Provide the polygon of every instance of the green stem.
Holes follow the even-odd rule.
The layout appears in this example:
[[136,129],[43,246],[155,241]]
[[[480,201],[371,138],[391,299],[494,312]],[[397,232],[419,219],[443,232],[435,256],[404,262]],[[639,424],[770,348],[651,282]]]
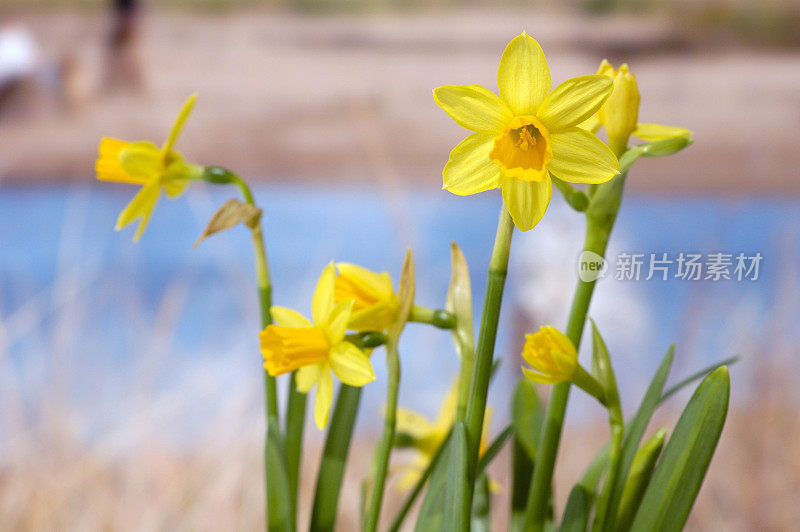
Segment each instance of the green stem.
[[375,467],[375,481],[365,522],[364,531],[374,532],[377,528],[388,469],[389,461],[396,431],[396,415],[400,376],[400,363],[396,340],[392,338],[386,346],[386,354],[388,374],[387,403],[386,401],[383,436],[377,448],[374,461]]
[[[270,310],[271,304],[271,286],[266,251],[260,219],[251,229],[251,236],[255,253],[256,275],[259,299],[261,323],[263,329],[272,323]],[[276,384],[275,378],[269,375],[266,370],[263,370],[265,397],[265,409],[267,418],[264,450],[265,460],[265,466],[264,477],[267,512],[270,512],[269,503],[270,499],[266,494],[269,487],[270,472],[266,466],[270,444],[269,440],[273,437],[280,438],[280,434],[274,435],[270,434],[275,427],[279,427],[279,420]],[[245,201],[251,205],[255,205],[254,197],[247,183],[237,175],[232,172],[228,171],[232,182],[238,186]],[[293,521],[292,530],[296,516],[294,510],[289,518]]]
[[307,395],[296,390],[295,373],[291,373],[288,389],[286,423],[286,452],[287,472],[290,494],[292,528],[296,529],[299,482],[299,475],[302,458],[303,432],[304,431]]
[[445,310],[428,308],[415,305],[412,308],[408,321],[429,324],[442,329],[454,329],[456,326],[456,317],[452,313]]
[[473,491],[485,411],[502,299],[506,277],[514,225],[507,209],[503,206],[500,213],[495,241],[487,277],[487,284],[476,352],[467,406],[464,417],[468,438],[468,473],[469,482],[467,499],[471,500]]
[[[556,384],[551,393],[544,423],[542,429],[541,442],[527,507],[526,530],[539,532],[544,529],[554,467],[570,391],[570,382]],[[592,192],[592,201],[586,214],[587,223],[584,250],[604,256],[621,200],[625,181],[625,175],[619,175],[608,182],[594,188]],[[567,326],[566,334],[578,350],[580,345],[586,318],[596,282],[579,280],[574,296]]]

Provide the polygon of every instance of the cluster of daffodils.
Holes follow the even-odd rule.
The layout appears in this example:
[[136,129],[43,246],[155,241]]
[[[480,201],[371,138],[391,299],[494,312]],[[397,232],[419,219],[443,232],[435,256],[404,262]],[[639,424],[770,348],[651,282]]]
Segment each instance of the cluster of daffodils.
[[[310,529],[333,531],[361,389],[377,380],[370,357],[377,347],[386,351],[387,383],[383,429],[361,490],[362,530],[377,531],[387,482],[395,471],[396,486],[409,492],[388,529],[399,530],[418,496],[424,493],[415,530],[489,530],[491,498],[502,492],[486,470],[508,440],[513,441],[509,529],[542,531],[560,528],[550,489],[570,388],[573,384],[595,398],[608,411],[609,441],[571,492],[560,525],[568,530],[679,530],[685,523],[724,424],[729,388],[725,367],[697,373],[704,378],[668,441],[663,429],[643,443],[643,434],[655,407],[673,392],[662,392],[672,361],[672,350],[666,354],[633,421],[624,419],[608,347],[592,322],[592,369],[580,365],[578,353],[595,284],[579,279],[566,331],[547,325],[523,338],[521,377],[513,394],[512,423],[490,440],[491,411],[487,401],[496,364],[494,350],[514,228],[529,232],[545,216],[555,186],[574,210],[585,213],[586,235],[584,250],[603,256],[617,215],[628,170],[640,156],[658,157],[673,154],[692,143],[689,129],[639,122],[640,95],[636,79],[626,63],[616,68],[603,59],[597,73],[574,77],[552,87],[550,71],[542,47],[525,32],[510,41],[500,59],[496,93],[479,85],[446,85],[433,90],[434,100],[457,124],[473,132],[452,150],[443,171],[443,188],[459,196],[501,188],[502,205],[479,330],[473,329],[472,290],[466,260],[456,244],[452,244],[452,277],[443,310],[415,306],[415,272],[409,251],[396,289],[388,273],[377,273],[348,262],[330,263],[324,267],[312,296],[310,320],[294,310],[273,304],[260,210],[246,181],[226,168],[189,163],[174,147],[197,98],[192,95],[185,103],[163,145],[103,138],[95,168],[99,180],[139,185],[140,190],[117,218],[117,230],[139,220],[134,240],[141,238],[162,192],[176,198],[194,181],[239,187],[243,202],[232,198],[217,211],[200,239],[242,224],[252,233],[262,324],[260,350],[263,358],[267,428],[264,452],[267,529],[296,532],[300,494],[302,446],[307,394],[315,389],[313,416],[317,428],[328,430],[311,504]],[[407,362],[400,354],[401,335],[410,320],[450,331],[455,347],[454,372],[458,374],[435,420],[398,405],[402,366]],[[287,383],[285,423],[281,424],[277,380]],[[411,463],[391,463],[395,448],[412,449]],[[545,413],[538,385],[553,385]],[[630,145],[631,136],[645,143]]]
[[[300,392],[306,393],[316,385],[315,420],[320,430],[327,425],[333,398],[333,372],[343,384],[360,387],[375,380],[375,375],[367,353],[346,339],[346,331],[382,331],[388,329],[398,317],[399,302],[388,273],[379,274],[349,263],[331,264],[324,269],[315,289],[312,302],[312,322],[291,309],[273,306],[271,312],[276,325],[268,325],[260,335],[265,370],[274,377],[295,371],[296,386]],[[335,271],[338,266],[339,276]]]

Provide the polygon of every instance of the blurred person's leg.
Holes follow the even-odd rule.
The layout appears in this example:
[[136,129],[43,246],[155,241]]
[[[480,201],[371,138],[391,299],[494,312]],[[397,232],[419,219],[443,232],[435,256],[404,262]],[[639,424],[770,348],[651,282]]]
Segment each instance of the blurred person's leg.
[[141,91],[144,86],[143,74],[138,52],[139,22],[139,16],[140,4],[139,0],[112,0],[112,4],[114,19],[111,33],[109,37],[106,79],[103,89],[107,92],[120,90]]

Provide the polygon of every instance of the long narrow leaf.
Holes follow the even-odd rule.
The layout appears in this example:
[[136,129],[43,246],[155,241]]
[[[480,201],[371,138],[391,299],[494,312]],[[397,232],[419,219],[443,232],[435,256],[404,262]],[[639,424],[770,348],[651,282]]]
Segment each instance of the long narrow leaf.
[[334,527],[344,471],[361,396],[361,388],[342,385],[339,391],[331,418],[322,458],[318,475],[312,511],[310,530],[314,532],[327,531],[332,531]]
[[570,493],[564,512],[560,532],[585,532],[587,527],[590,513],[593,496],[584,486],[579,483],[574,486]]
[[672,386],[664,392],[658,404],[665,401],[685,387],[695,381],[706,376],[720,367],[725,366],[729,366],[735,363],[739,360],[739,356],[733,356],[706,367],[694,373]]
[[398,531],[408,513],[419,495],[422,491],[426,483],[431,476],[449,442],[452,432],[451,430],[442,442],[421,476],[411,491],[389,528],[390,532],[394,532]]
[[267,520],[269,532],[291,532],[292,528],[291,517],[291,508],[289,482],[284,460],[284,448],[277,422],[271,421],[269,425],[265,461],[266,459],[267,483],[266,488],[267,492],[268,512]]
[[448,471],[448,480],[445,490],[445,498],[443,530],[458,532],[468,532],[470,525],[470,516],[469,499],[467,491],[469,487],[468,472],[468,458],[467,431],[464,423],[460,420],[455,423],[451,443],[451,450]]
[[680,531],[685,524],[700,488],[717,445],[726,417],[729,403],[730,381],[727,367],[722,367],[709,374],[698,387],[682,414],[655,470],[630,530],[637,532],[656,530],[667,532]]
[[656,408],[661,403],[662,392],[670,371],[674,357],[674,345],[671,345],[662,360],[632,421],[626,426],[619,468],[619,473],[614,486],[613,496],[610,504],[613,509],[618,506],[629,471],[640,444],[642,438]]
[[627,482],[625,484],[619,505],[615,528],[616,532],[627,532],[629,529],[649,482],[666,438],[666,433],[665,429],[660,429],[640,448],[634,459]]
[[473,497],[470,532],[490,532],[491,528],[491,498],[488,478],[485,471],[479,473],[475,486]]
[[478,472],[483,472],[497,455],[499,453],[506,441],[513,432],[513,428],[511,426],[507,426],[490,444],[480,458],[478,466]]
[[533,383],[522,376],[518,381],[514,394],[512,404],[512,423],[514,431],[514,438],[512,460],[512,483],[510,529],[514,532],[520,532],[524,529],[525,511],[534,468],[534,464],[541,428],[544,418],[544,410]]

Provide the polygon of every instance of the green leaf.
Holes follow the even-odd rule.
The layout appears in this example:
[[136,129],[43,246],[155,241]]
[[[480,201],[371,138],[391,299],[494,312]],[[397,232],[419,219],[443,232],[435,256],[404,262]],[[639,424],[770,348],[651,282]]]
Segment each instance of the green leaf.
[[421,506],[415,528],[415,532],[426,532],[434,530],[440,530],[443,522],[443,508],[445,501],[444,493],[448,480],[450,457],[452,452],[453,432],[451,431],[451,436],[442,450],[438,462],[434,467],[429,481],[427,490]]
[[448,469],[448,479],[445,489],[445,497],[443,530],[458,532],[468,532],[470,524],[470,513],[468,491],[469,487],[468,472],[468,457],[467,432],[464,423],[459,420],[454,425],[449,464]]
[[700,384],[684,410],[653,474],[631,528],[635,532],[656,530],[669,532],[681,530],[686,522],[701,485],[718,442],[726,417],[729,403],[730,381],[727,367],[721,367],[710,374]]
[[291,508],[289,484],[284,458],[284,447],[278,426],[274,421],[270,421],[268,430],[266,451],[267,487],[268,531],[273,532],[277,531],[286,532],[291,532]]
[[339,390],[332,415],[320,465],[313,504],[310,530],[315,532],[322,531],[333,531],[344,472],[354,426],[359,406],[362,388],[342,385]]
[[422,491],[425,484],[431,476],[442,456],[447,448],[452,433],[452,429],[442,442],[423,473],[417,482],[393,521],[392,525],[389,527],[390,532],[397,532],[414,503],[416,499]]
[[470,532],[491,532],[491,500],[488,477],[485,472],[480,472],[476,481],[472,505]]
[[590,319],[592,327],[593,352],[592,363],[592,369],[594,375],[603,387],[607,407],[613,423],[621,425],[623,421],[618,415],[620,402],[616,380],[609,353],[607,347],[598,330],[594,321]]
[[515,532],[524,530],[525,513],[541,429],[544,418],[544,410],[538,396],[534,383],[525,378],[520,378],[515,389],[512,404],[512,424],[514,432],[512,463],[513,467],[511,506],[510,529]]
[[636,454],[631,467],[630,473],[624,487],[620,501],[614,529],[619,532],[627,532],[635,515],[651,477],[657,461],[663,448],[666,437],[666,430],[660,429],[643,445]]
[[531,460],[535,459],[544,416],[544,410],[538,396],[534,383],[527,379],[520,377],[515,390],[512,405],[512,423],[515,438],[528,454]]
[[512,426],[507,426],[490,444],[480,458],[478,466],[478,471],[479,473],[484,471],[501,450],[506,441],[513,432]]
[[578,482],[571,490],[564,512],[560,529],[561,532],[585,532],[587,528],[593,496],[594,495]]
[[534,463],[529,454],[521,444],[519,440],[515,438],[513,442],[512,459],[512,472],[513,476],[512,483],[510,527],[508,528],[512,532],[523,532],[525,523],[525,514],[534,467]]
[[639,157],[661,157],[673,154],[683,149],[692,144],[693,140],[688,137],[680,137],[670,139],[637,145],[629,147],[620,158],[619,163],[621,173],[626,172]]
[[739,360],[739,356],[733,356],[706,367],[692,374],[671,387],[666,391],[662,395],[659,403],[663,402],[692,382],[703,377],[722,366],[728,366],[733,364]]
[[674,357],[675,346],[671,345],[662,360],[644,396],[635,416],[626,426],[625,430],[618,478],[615,483],[613,499],[611,503],[613,508],[618,505],[633,461],[642,438],[656,408],[660,403],[664,386],[669,374]]

